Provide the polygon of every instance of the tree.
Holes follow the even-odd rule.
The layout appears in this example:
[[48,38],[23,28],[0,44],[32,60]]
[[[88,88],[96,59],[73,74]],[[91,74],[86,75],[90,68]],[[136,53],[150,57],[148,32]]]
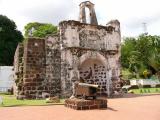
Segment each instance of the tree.
[[143,77],[148,77],[151,73],[160,76],[160,36],[142,35],[141,35],[136,38],[125,38],[123,44],[122,43],[121,54],[122,55],[121,57],[122,65],[123,69],[127,69],[131,72],[138,77],[140,76]]
[[25,37],[30,37],[30,36],[34,37],[38,37],[42,38],[48,36],[46,35],[57,33],[57,27],[51,24],[41,23],[35,22],[31,22],[33,23],[28,23],[25,27]]
[[136,51],[136,39],[132,37],[129,38],[129,37],[125,38],[124,37],[124,41],[121,46],[121,63],[124,68],[129,68],[130,64],[130,59],[132,55],[132,52],[135,51]]
[[17,30],[17,26],[16,26],[15,22],[6,17],[7,16],[0,15],[0,64],[1,66],[4,65],[8,66],[13,65],[14,54],[17,46],[19,42],[21,42],[23,39],[22,33],[21,32]]

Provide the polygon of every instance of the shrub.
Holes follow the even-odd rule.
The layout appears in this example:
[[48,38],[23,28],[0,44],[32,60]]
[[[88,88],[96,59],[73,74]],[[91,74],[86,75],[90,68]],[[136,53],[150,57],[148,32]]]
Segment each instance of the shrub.
[[151,85],[143,85],[143,88],[151,88]]
[[128,89],[139,89],[138,85],[133,85]]
[[8,94],[13,95],[13,87],[7,90]]
[[156,88],[160,88],[160,84],[158,84],[157,83]]
[[146,89],[145,88],[143,92],[146,93],[147,93]]
[[154,91],[158,92],[160,91],[156,88],[156,90]]
[[140,89],[140,93],[143,93],[143,91],[144,90]]

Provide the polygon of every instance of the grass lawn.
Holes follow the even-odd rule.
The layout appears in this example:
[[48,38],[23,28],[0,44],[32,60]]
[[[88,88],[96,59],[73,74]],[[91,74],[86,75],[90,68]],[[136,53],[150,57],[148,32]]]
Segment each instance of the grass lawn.
[[10,95],[0,94],[0,95],[3,99],[3,105],[0,105],[0,107],[6,107],[21,106],[29,106],[44,105],[56,105],[54,104],[58,105],[56,104],[63,105],[64,103],[64,99],[62,99],[61,98],[60,103],[46,103],[46,100],[17,100],[15,96],[14,95]]
[[132,90],[134,94],[147,94],[156,93],[160,93],[160,88],[141,88],[139,89],[132,89],[131,92]]

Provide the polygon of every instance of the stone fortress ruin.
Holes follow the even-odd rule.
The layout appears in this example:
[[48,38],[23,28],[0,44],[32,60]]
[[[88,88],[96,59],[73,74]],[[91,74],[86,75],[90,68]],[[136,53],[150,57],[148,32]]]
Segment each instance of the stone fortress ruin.
[[[34,98],[41,97],[44,92],[48,93],[53,96],[69,97],[72,93],[72,83],[79,80],[82,80],[86,83],[90,83],[95,84],[99,86],[98,94],[101,96],[104,95],[108,95],[108,96],[112,94],[116,84],[116,82],[120,80],[120,43],[121,39],[120,28],[120,24],[118,20],[113,20],[108,23],[104,26],[98,25],[98,24],[94,8],[94,4],[89,1],[85,1],[79,5],[80,9],[79,21],[70,20],[66,21],[59,22],[59,29],[57,34],[51,35],[46,38],[42,39],[38,38],[26,38],[25,42],[19,44],[16,50],[15,55],[14,61],[15,81],[15,94],[18,96],[23,96],[26,98]],[[86,6],[89,10],[90,14],[89,18],[90,22],[86,24],[86,11],[85,13]]]

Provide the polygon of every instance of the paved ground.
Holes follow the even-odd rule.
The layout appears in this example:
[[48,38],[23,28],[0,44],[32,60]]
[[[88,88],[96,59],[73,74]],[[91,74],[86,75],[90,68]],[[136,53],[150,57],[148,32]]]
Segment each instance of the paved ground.
[[0,120],[160,120],[160,95],[153,95],[149,96],[141,96],[129,98],[123,98],[109,99],[108,102],[109,108],[105,110],[92,110],[78,111],[66,108],[62,105],[49,106],[45,106],[19,107],[6,107],[0,108]]

